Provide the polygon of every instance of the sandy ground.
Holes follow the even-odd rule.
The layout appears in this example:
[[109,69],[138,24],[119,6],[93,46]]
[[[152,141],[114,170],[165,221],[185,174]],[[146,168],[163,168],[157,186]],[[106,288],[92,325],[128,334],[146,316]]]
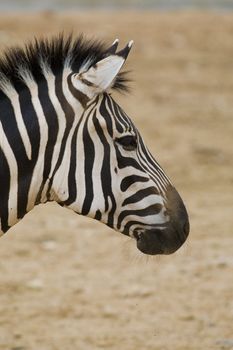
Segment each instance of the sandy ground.
[[130,39],[135,39],[135,45],[127,65],[134,80],[130,96],[115,96],[138,126],[152,152],[171,178],[184,199],[190,213],[191,233],[188,242],[174,255],[163,257],[147,257],[138,252],[133,241],[89,219],[78,216],[53,204],[37,207],[24,220],[9,231],[0,242],[0,350],[97,350],[102,349],[119,350],[196,350],[233,349],[233,173],[233,96],[233,14],[195,13],[96,13],[56,14],[48,12],[30,16],[0,16],[0,44],[2,49],[6,46],[24,41],[35,35],[45,35],[65,31],[82,32],[111,42],[118,36],[123,44]]

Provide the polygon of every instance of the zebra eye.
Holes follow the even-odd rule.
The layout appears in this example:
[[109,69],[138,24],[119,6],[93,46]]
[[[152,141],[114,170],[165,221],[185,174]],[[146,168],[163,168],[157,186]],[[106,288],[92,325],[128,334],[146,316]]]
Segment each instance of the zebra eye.
[[128,136],[124,136],[120,138],[115,139],[117,140],[115,141],[123,147],[123,149],[124,149],[128,151],[132,151],[136,149],[137,147],[137,141],[136,136],[130,135],[126,135]]

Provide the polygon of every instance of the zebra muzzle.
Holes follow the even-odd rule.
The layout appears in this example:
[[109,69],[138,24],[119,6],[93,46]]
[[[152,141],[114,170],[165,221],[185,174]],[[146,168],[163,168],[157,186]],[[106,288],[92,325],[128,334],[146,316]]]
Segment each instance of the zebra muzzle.
[[182,200],[176,190],[173,188],[169,190],[168,199],[168,205],[167,209],[169,213],[169,220],[165,226],[156,227],[148,229],[135,229],[133,235],[137,242],[137,248],[145,254],[153,255],[162,254],[171,254],[181,247],[186,240],[188,236],[190,227],[189,226],[189,220],[187,212]]
[[142,253],[150,255],[166,254],[171,254],[175,252],[184,243],[185,239],[181,239],[178,232],[173,232],[168,229],[156,229],[152,230],[147,230],[139,234],[135,232],[134,236],[137,242],[137,247]]

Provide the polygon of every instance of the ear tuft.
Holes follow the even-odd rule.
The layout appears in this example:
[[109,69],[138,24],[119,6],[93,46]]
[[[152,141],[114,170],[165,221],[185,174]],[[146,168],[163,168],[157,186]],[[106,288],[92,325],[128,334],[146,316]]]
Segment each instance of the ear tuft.
[[119,43],[119,39],[115,39],[115,40],[110,47],[106,50],[105,55],[108,56],[116,53],[117,48]]
[[119,56],[120,56],[126,60],[133,44],[133,40],[131,40],[122,50],[117,53],[115,53]]

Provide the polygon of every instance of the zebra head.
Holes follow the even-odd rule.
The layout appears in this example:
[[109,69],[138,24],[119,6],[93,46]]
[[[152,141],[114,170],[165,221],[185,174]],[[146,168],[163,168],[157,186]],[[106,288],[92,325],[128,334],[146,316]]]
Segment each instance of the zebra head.
[[68,153],[66,157],[70,160],[57,173],[59,179],[64,178],[64,182],[59,181],[59,188],[53,187],[58,202],[80,214],[96,219],[116,230],[135,239],[138,249],[142,252],[148,254],[170,254],[177,250],[185,241],[189,232],[189,224],[187,212],[180,196],[160,166],[149,152],[140,134],[131,120],[111,96],[108,91],[115,82],[132,46],[132,41],[122,51],[116,52],[118,41],[115,41],[104,57],[93,65],[86,63],[79,72],[72,72],[66,76],[69,93],[81,103],[80,115],[77,124],[73,131]]

